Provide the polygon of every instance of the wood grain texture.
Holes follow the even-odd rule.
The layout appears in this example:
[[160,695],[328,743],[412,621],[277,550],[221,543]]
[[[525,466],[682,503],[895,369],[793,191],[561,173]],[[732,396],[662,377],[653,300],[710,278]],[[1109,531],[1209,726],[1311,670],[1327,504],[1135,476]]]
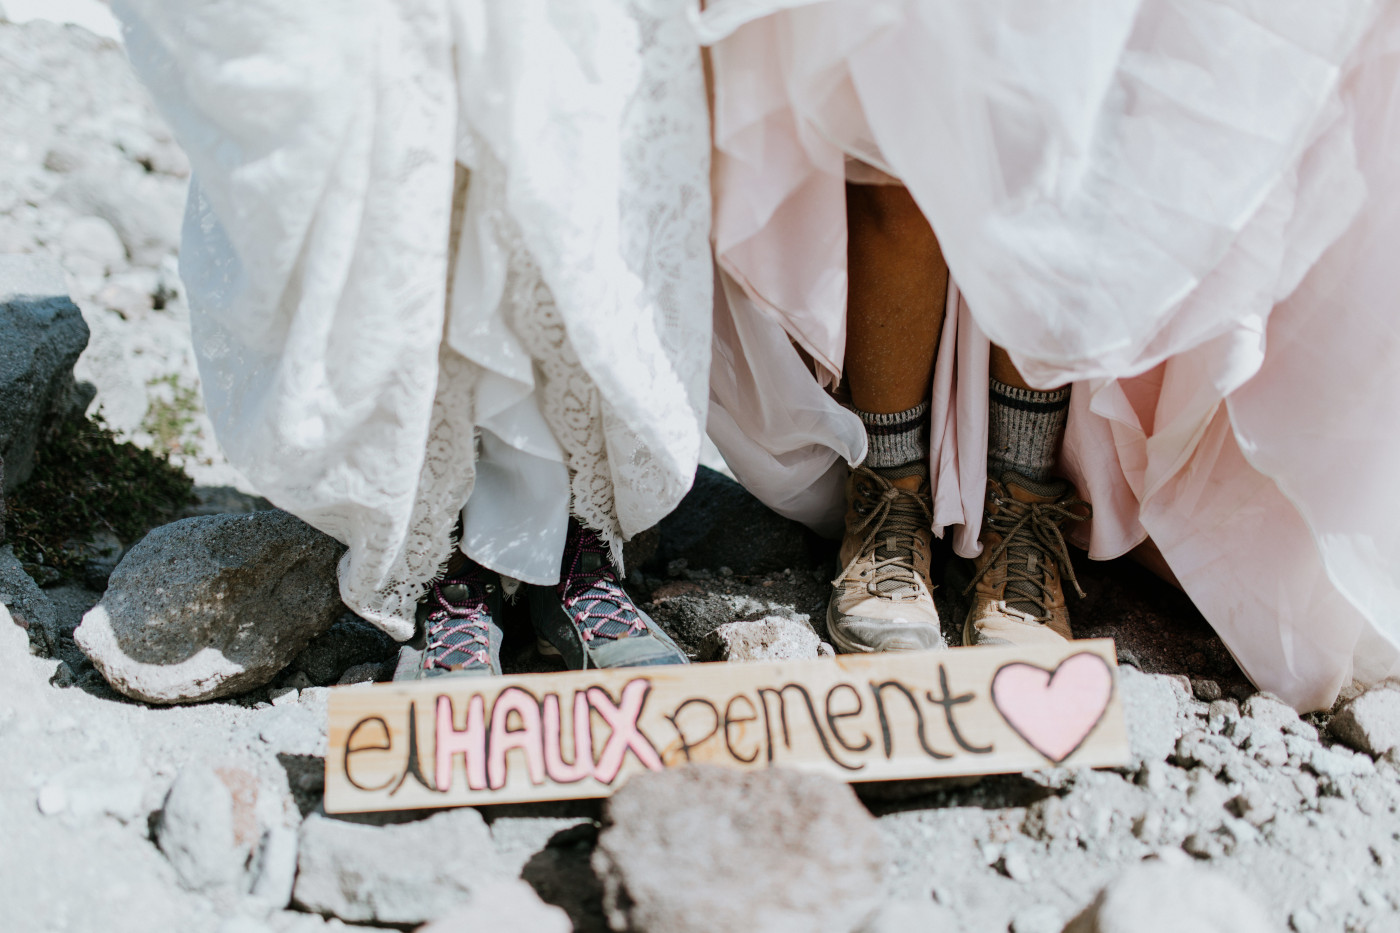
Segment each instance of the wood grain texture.
[[740,768],[793,767],[851,782],[1026,771],[1048,766],[1097,767],[1127,764],[1129,753],[1112,640],[1098,639],[1033,650],[997,647],[823,658],[808,661],[693,665],[480,678],[442,678],[414,684],[357,685],[331,689],[325,807],[333,813],[607,796],[636,772],[698,761]]

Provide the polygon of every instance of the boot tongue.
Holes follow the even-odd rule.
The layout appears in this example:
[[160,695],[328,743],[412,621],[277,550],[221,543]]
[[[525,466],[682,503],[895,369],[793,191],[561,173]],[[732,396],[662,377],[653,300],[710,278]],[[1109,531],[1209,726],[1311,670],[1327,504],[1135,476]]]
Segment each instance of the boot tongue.
[[[915,551],[911,540],[900,541],[900,535],[884,531],[877,538],[873,556],[878,560],[897,558],[911,568],[914,563]],[[921,489],[927,485],[928,467],[924,461],[920,460],[911,463],[893,467],[872,468],[872,472],[891,482],[917,477],[921,480],[915,489]],[[881,580],[875,585],[876,592],[888,596],[918,596],[918,590],[913,580],[894,577]],[[898,519],[911,507],[897,499],[891,506],[891,517]],[[919,516],[914,512],[911,517],[917,523]]]
[[[897,537],[891,534],[881,535],[873,553],[877,560],[899,558],[912,567],[914,554],[913,547],[906,545],[901,545]],[[883,595],[917,595],[917,590],[911,581],[897,578],[886,578],[878,582],[875,587],[876,591]]]
[[[1068,490],[1068,483],[1062,480],[1039,481],[1011,471],[1002,474],[1001,481],[1010,497],[1015,501],[1029,505],[1053,502],[1064,496]],[[1040,548],[1030,544],[1016,544],[1007,547],[1008,563],[1016,566],[1032,579],[1045,580],[1044,564],[1050,559]],[[1004,597],[1007,606],[1037,618],[1044,614],[1044,607],[1026,596],[1022,596],[1009,584]],[[1017,588],[1035,585],[1016,581]]]

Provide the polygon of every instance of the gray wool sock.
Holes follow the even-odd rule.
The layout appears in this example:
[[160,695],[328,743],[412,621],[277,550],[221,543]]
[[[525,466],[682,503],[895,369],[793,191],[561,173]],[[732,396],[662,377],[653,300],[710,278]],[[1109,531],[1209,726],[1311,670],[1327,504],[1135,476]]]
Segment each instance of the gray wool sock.
[[928,457],[929,430],[928,403],[924,402],[913,408],[894,413],[871,413],[852,407],[865,426],[868,440],[868,454],[862,465],[875,469],[897,467],[922,461]]
[[988,476],[999,479],[1004,472],[1012,471],[1036,482],[1050,479],[1066,424],[1070,393],[1069,385],[1050,392],[1016,388],[991,379],[990,391],[988,451]]

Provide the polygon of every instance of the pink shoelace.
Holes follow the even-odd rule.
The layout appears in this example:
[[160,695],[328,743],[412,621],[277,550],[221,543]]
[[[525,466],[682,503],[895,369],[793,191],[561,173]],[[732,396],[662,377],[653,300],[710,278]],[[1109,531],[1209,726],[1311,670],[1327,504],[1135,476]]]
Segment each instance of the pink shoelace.
[[[424,663],[424,669],[456,670],[476,665],[490,666],[490,616],[484,596],[484,583],[474,571],[455,578],[448,578],[433,584],[431,593],[438,606],[427,617],[427,646]],[[443,586],[464,585],[468,591],[467,599],[455,602],[444,596]],[[461,655],[463,660],[456,662],[449,660],[452,655]]]
[[[582,640],[587,643],[595,638],[615,639],[646,633],[645,622],[629,597],[618,582],[606,547],[593,531],[575,526],[570,529],[568,549],[573,555],[572,565],[557,587],[563,605],[578,627]],[[597,569],[585,568],[585,555],[597,557]]]

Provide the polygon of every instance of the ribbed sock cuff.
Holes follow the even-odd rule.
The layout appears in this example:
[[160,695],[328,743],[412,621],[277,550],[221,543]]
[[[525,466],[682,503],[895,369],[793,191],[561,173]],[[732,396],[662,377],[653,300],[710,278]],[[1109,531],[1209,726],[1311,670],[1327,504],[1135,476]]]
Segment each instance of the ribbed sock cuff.
[[1067,417],[1070,394],[1069,385],[1049,392],[1013,387],[992,379],[990,385],[988,456],[988,474],[995,478],[1010,470],[1033,480],[1042,481],[1049,479],[1054,468]]
[[852,408],[865,426],[868,440],[868,453],[863,465],[873,468],[897,467],[927,458],[929,430],[928,403],[924,402],[913,408],[894,413],[874,413]]

